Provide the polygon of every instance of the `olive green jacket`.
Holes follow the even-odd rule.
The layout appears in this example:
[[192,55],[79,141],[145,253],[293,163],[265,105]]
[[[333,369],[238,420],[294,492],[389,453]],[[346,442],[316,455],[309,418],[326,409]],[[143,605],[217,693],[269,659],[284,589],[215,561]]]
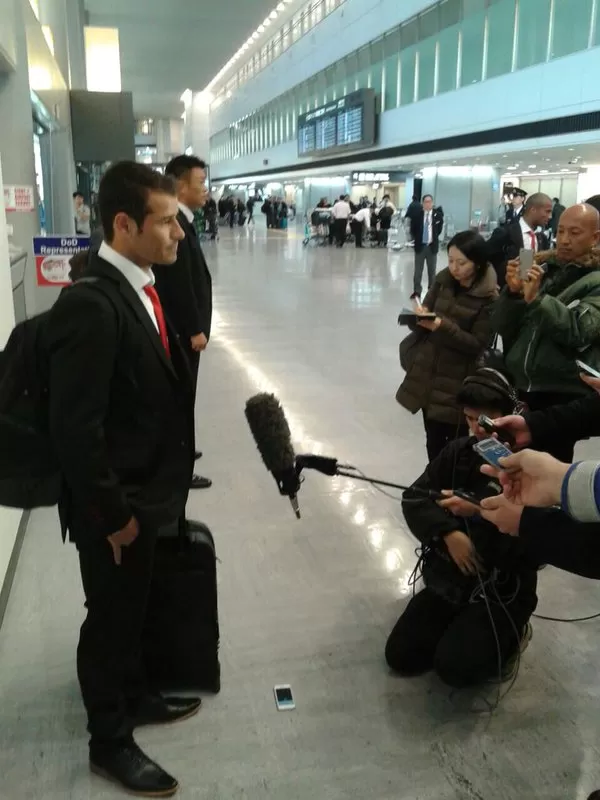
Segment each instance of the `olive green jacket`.
[[536,255],[536,264],[547,264],[548,269],[537,298],[528,305],[521,295],[512,294],[506,286],[492,309],[491,321],[493,329],[502,336],[506,363],[517,389],[521,391],[550,392],[574,394],[585,394],[590,391],[580,379],[576,359],[597,365],[600,360],[600,251],[594,251],[577,264],[562,264],[557,261],[555,250]]

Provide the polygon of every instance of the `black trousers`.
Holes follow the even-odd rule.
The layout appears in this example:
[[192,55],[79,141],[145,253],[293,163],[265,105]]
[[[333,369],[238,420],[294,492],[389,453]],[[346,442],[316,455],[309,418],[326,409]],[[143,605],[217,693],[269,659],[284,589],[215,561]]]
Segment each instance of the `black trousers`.
[[490,610],[498,639],[499,649],[486,605],[483,600],[461,606],[452,604],[426,588],[413,597],[388,638],[384,657],[391,669],[406,677],[420,675],[433,669],[446,684],[456,688],[473,686],[499,676],[498,656],[500,652],[500,669],[517,650],[523,630],[537,604],[535,587],[520,592],[506,608],[510,618],[502,606],[490,598]]
[[[564,436],[562,431],[557,430],[551,438],[538,442],[533,443],[535,449],[548,453],[564,463],[571,463],[574,458],[574,451],[576,440]],[[581,395],[551,392],[519,392],[519,398],[526,403],[530,411],[544,410],[553,406],[566,404],[580,398]]]
[[429,462],[433,461],[439,454],[447,444],[457,438],[467,435],[467,428],[466,424],[454,424],[441,422],[427,418],[426,412],[423,412],[425,432],[426,432],[426,445]]
[[138,703],[148,692],[141,662],[141,641],[151,580],[157,532],[144,527],[135,542],[131,546],[122,549],[122,564],[115,565],[112,548],[106,538],[87,540],[82,536],[77,543],[83,587],[86,600],[87,616],[81,628],[77,656],[77,669],[83,700],[87,713],[91,747],[104,745],[119,741],[130,741],[133,733],[131,718]]
[[333,219],[334,233],[337,245],[337,246],[342,247],[346,240],[346,233],[348,221],[347,219]]
[[363,222],[353,221],[351,224],[351,228],[355,239],[355,245],[358,249],[363,247]]

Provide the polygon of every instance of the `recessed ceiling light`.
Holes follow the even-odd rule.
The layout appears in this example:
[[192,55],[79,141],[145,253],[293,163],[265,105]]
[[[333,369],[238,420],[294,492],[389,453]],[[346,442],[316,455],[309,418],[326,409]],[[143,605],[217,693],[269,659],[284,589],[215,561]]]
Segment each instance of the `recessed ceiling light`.
[[270,19],[274,20],[275,19],[277,18],[279,12],[275,9],[270,13]]
[[540,170],[540,174],[548,174],[549,172],[549,170]]
[[574,148],[568,148],[569,153],[570,152],[572,152],[576,149]]
[[537,165],[533,164],[531,165],[529,165],[529,169],[535,169]]
[[263,24],[265,27],[271,25],[271,20],[268,16],[263,22]]
[[265,27],[264,24],[262,24],[258,26],[257,31],[259,34],[264,32],[265,31]]
[[284,2],[280,2],[276,8],[277,10],[281,12],[281,11],[285,10],[285,4]]

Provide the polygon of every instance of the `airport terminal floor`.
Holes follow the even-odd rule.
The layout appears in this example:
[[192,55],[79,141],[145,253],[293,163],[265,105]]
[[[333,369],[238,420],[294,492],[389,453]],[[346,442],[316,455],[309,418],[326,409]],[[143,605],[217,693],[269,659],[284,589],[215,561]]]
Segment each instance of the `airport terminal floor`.
[[[578,800],[600,785],[600,696],[597,683],[600,622],[569,624],[534,620],[534,639],[524,655],[516,683],[491,716],[484,710],[497,691],[452,692],[431,675],[407,681],[390,675],[384,659],[385,639],[409,598],[416,543],[404,525],[400,503],[366,486],[309,472],[300,495],[302,519],[298,522],[261,462],[243,416],[246,398],[260,391],[273,391],[284,404],[298,451],[320,451],[354,464],[367,473],[403,483],[416,478],[426,463],[422,420],[403,411],[393,399],[399,380],[397,313],[411,293],[411,256],[374,249],[302,248],[302,228],[267,232],[260,221],[255,228],[223,231],[219,244],[205,246],[215,285],[217,328],[201,367],[197,415],[202,473],[214,479],[213,489],[191,495],[188,516],[207,522],[216,536],[219,564],[223,683],[221,695],[205,698],[199,716],[175,726],[142,730],[136,737],[146,751],[179,779],[181,800],[363,800]],[[88,772],[85,720],[75,673],[75,651],[83,609],[75,548],[62,545],[55,510],[43,510],[31,516],[0,639],[0,797],[6,800],[109,800],[123,795]],[[600,611],[600,585],[547,568],[540,573],[539,614],[576,618]],[[273,685],[291,683],[297,710],[278,714],[273,700]]]

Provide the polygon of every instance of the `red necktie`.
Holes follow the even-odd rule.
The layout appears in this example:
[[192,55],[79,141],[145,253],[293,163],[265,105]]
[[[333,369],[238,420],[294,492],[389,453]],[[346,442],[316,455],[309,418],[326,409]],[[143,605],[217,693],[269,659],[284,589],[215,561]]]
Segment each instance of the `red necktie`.
[[532,249],[535,253],[537,245],[537,241],[535,233],[532,231],[528,231],[531,240]]
[[153,285],[144,287],[144,291],[149,298],[152,304],[156,318],[157,323],[162,344],[168,356],[170,357],[170,350],[165,319],[161,303],[157,292]]

